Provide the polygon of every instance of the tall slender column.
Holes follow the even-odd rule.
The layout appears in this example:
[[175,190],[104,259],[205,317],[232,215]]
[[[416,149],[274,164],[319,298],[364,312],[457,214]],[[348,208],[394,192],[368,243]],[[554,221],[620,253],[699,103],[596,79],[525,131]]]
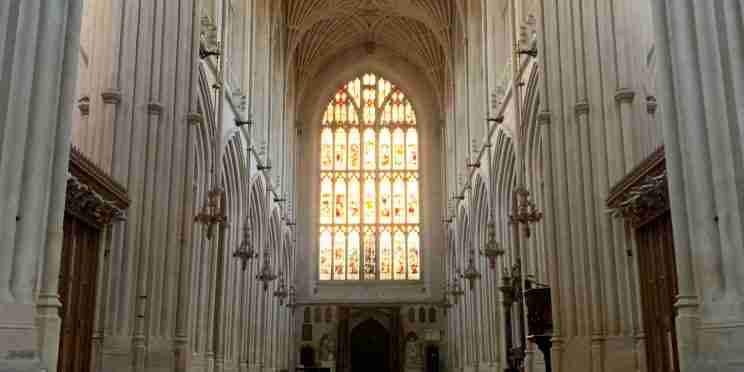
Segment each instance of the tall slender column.
[[18,233],[19,223],[24,217],[19,209],[22,182],[21,178],[24,166],[25,145],[30,125],[19,125],[15,123],[29,123],[30,103],[32,95],[34,64],[28,61],[36,61],[36,43],[25,40],[39,40],[39,18],[41,17],[40,0],[33,1],[14,1],[10,3],[2,33],[12,35],[12,39],[6,41],[6,50],[11,50],[10,55],[3,60],[2,98],[0,102],[2,133],[0,152],[0,172],[3,176],[0,182],[0,198],[5,201],[6,211],[1,218],[0,231],[0,303],[15,303],[15,295],[11,292],[12,278],[14,270],[16,246],[15,240]]
[[[78,47],[80,36],[80,22],[82,7],[82,1],[72,1],[67,3],[67,9],[62,11],[62,15],[66,10],[68,19],[77,21],[64,24],[64,41],[57,40],[62,56],[60,60],[61,70],[60,96],[58,104],[50,104],[50,109],[56,109],[56,117],[60,118],[56,126],[56,137],[54,141],[54,157],[52,162],[48,224],[41,282],[37,309],[38,313],[39,334],[42,364],[49,372],[57,369],[60,326],[59,310],[62,304],[59,300],[58,289],[63,237],[63,223],[65,207],[65,195],[71,136],[71,128],[72,118],[69,112],[69,107],[74,100],[75,86],[78,69]],[[52,116],[44,119],[53,122]],[[45,46],[53,50],[54,46]],[[49,10],[61,11],[57,8]],[[55,79],[50,76],[46,78]]]
[[[711,370],[734,371],[743,349],[744,330],[739,321],[743,302],[741,268],[736,265],[742,261],[741,245],[744,210],[741,196],[744,189],[739,181],[744,167],[741,151],[744,117],[740,109],[744,101],[744,75],[740,69],[744,39],[744,14],[739,1],[697,2],[687,0],[678,2],[655,0],[653,4],[655,31],[659,54],[659,72],[658,76],[660,117],[663,123],[674,237],[679,293],[675,306],[678,312],[677,325],[681,371]],[[721,352],[720,344],[733,345]],[[699,328],[706,323],[704,332]]]
[[[60,320],[58,315],[57,280],[60,264],[60,255],[71,128],[71,119],[79,53],[81,1],[10,0],[0,4],[0,46],[5,52],[0,60],[0,197],[4,202],[4,212],[0,220],[0,351],[0,369],[14,371],[56,367]],[[37,277],[41,279],[39,298],[35,292]]]

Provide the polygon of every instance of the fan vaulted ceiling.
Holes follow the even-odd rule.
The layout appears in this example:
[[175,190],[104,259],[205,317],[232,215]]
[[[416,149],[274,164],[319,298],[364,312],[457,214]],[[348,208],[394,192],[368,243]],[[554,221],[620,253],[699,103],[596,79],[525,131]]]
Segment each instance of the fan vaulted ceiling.
[[286,0],[284,11],[285,21],[288,28],[288,43],[291,61],[299,76],[312,76],[335,55],[344,50],[362,45],[385,47],[415,64],[426,73],[433,84],[442,88],[444,83],[446,63],[454,21],[458,12],[452,0]]

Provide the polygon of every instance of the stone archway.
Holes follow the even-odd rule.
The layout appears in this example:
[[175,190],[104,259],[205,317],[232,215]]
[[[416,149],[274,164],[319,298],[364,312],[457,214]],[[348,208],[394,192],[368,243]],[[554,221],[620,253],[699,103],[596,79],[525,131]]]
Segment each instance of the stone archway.
[[390,335],[387,329],[375,319],[370,318],[361,323],[352,330],[350,340],[351,368],[351,372],[377,372],[390,370],[391,362],[391,354]]

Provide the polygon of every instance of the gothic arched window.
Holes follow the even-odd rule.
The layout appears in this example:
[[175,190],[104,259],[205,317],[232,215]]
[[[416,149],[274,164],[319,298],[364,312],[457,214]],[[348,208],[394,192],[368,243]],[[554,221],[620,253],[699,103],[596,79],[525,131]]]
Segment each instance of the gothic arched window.
[[419,168],[419,145],[416,117],[412,104],[401,90],[382,77],[368,73],[349,82],[339,89],[329,103],[323,117],[320,138],[319,280],[417,280],[421,279]]

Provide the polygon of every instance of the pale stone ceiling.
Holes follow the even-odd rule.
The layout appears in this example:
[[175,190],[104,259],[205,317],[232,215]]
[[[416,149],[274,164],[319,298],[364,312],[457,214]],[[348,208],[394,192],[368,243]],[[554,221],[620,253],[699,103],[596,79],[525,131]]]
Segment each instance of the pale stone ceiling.
[[332,57],[344,50],[362,45],[374,45],[387,48],[414,63],[426,73],[433,84],[439,87],[443,86],[453,25],[459,13],[453,0],[286,0],[284,11],[285,22],[288,28],[288,45],[290,53],[290,59],[299,76],[312,76]]

